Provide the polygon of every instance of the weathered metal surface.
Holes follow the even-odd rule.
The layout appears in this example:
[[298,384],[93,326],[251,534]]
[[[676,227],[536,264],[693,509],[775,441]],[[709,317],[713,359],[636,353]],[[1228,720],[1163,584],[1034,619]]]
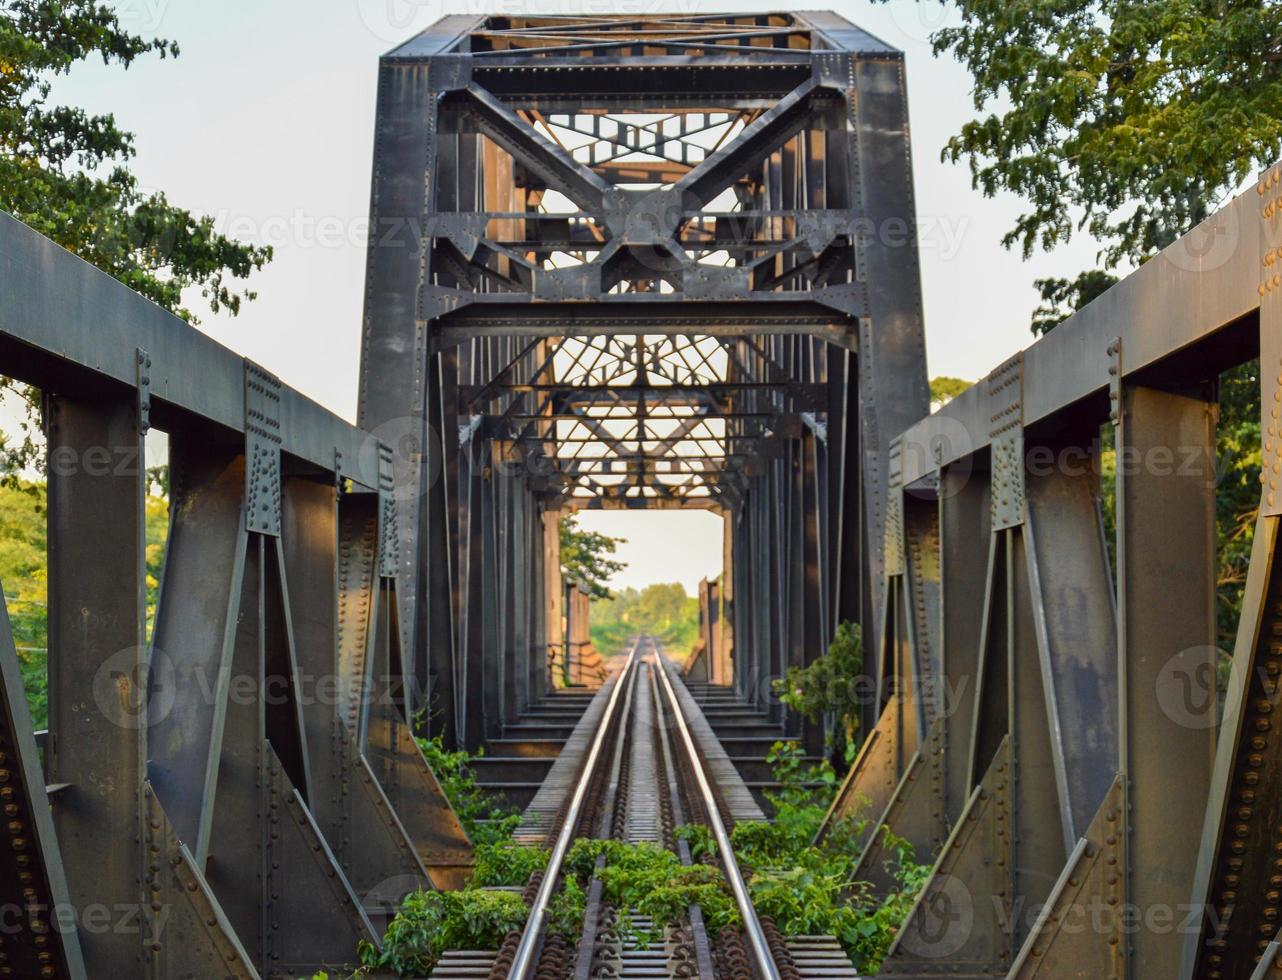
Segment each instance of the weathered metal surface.
[[0,942],[0,976],[81,979],[88,977],[81,949],[76,907],[72,905],[51,814],[6,605],[0,595],[0,811],[4,818],[5,846],[0,847],[0,901],[5,911],[4,937]]
[[[927,401],[901,55],[830,14],[720,18],[725,38],[711,43],[707,16],[556,18],[555,42],[529,18],[447,19],[383,59],[371,219],[389,238],[370,252],[362,366],[361,423],[376,432],[395,428],[397,486],[415,503],[400,513],[403,632],[411,649],[422,630],[432,637],[435,682],[455,691],[476,685],[485,698],[443,698],[441,729],[474,746],[514,723],[536,692],[523,665],[564,642],[555,623],[533,616],[515,583],[536,578],[517,542],[548,513],[581,508],[714,508],[738,518],[787,494],[789,526],[766,538],[758,580],[726,583],[743,601],[729,611],[726,634],[743,637],[752,700],[770,710],[770,680],[823,648],[839,616],[828,582],[862,580],[880,594],[879,550],[866,551],[850,536],[831,554],[836,528],[868,525],[878,541],[885,516],[889,438],[925,411]],[[749,617],[746,606],[784,596],[777,622]],[[865,382],[826,353],[829,343],[855,353]],[[830,493],[832,470],[864,486],[859,495]],[[835,419],[858,408],[857,441]],[[514,653],[497,652],[505,635],[528,638]],[[864,616],[844,601],[846,619]],[[844,438],[827,442],[829,424]]]
[[1118,775],[1085,834],[1076,843],[1009,974],[1010,980],[1030,980],[1035,977],[1081,979],[1124,976],[1126,965],[1126,919],[1123,907],[1122,869],[1125,865],[1124,792]]
[[[140,929],[79,933],[87,975],[237,976],[303,971],[348,958],[409,885],[458,884],[471,848],[414,741],[414,716],[449,745],[563,738],[570,722],[543,705],[583,639],[585,598],[566,603],[557,560],[558,515],[581,508],[711,508],[726,518],[726,570],[703,603],[708,656],[695,669],[734,686],[728,731],[786,733],[818,752],[818,729],[785,712],[773,683],[823,650],[840,621],[863,625],[869,683],[862,729],[869,734],[831,817],[863,811],[870,840],[862,865],[884,863],[883,826],[914,844],[935,873],[886,964],[888,976],[1259,976],[1274,963],[1279,879],[1271,854],[1279,805],[1273,739],[1277,473],[1282,452],[1282,169],[928,419],[901,56],[832,14],[448,18],[383,59],[358,430],[0,214],[0,368],[46,390],[49,474],[50,733],[44,745],[53,824],[33,836],[32,858],[55,904],[63,860],[67,902],[139,909]],[[1260,353],[1261,515],[1215,760],[1215,384],[1219,372]],[[154,635],[147,636],[143,437],[151,427],[170,433],[173,511]],[[5,812],[23,830],[48,816],[13,706],[22,701],[8,663],[4,751],[23,759],[23,799]],[[5,945],[23,967],[76,976],[76,943],[69,933],[47,963],[31,967],[34,934]],[[1102,903],[1106,928],[1069,929],[1083,904]],[[1101,470],[1110,451],[1117,467],[1115,508],[1102,498]],[[945,914],[970,901],[970,925],[956,945]],[[1162,909],[1194,912],[1183,929],[1149,925]],[[311,697],[312,675],[336,679],[329,702]],[[1119,928],[1117,908],[1137,910],[1144,928]]]
[[931,876],[892,944],[881,971],[881,976],[923,978],[942,975],[971,978],[1005,976],[1013,958],[1010,929],[1013,901],[1015,852],[1012,825],[1012,778],[1009,740],[1003,740],[996,750],[987,773],[976,788],[935,865]]

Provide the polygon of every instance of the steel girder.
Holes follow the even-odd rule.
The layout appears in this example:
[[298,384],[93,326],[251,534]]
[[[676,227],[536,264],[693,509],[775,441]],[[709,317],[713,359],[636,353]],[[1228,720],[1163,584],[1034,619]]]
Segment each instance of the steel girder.
[[[411,734],[417,683],[397,625],[397,502],[389,449],[5,214],[0,214],[0,355],[5,373],[43,388],[48,442],[49,724],[40,765],[7,622],[0,619],[0,797],[16,863],[0,877],[6,909],[23,909],[21,926],[5,934],[0,969],[22,976],[291,976],[354,960],[358,940],[380,941],[382,924],[412,887],[455,886],[470,867],[471,847]],[[170,434],[170,523],[154,624],[150,629],[145,552],[146,432],[154,425]]]
[[[1273,168],[1245,193],[1047,336],[896,439],[884,544],[887,608],[877,648],[885,666],[880,715],[831,812],[825,833],[848,832],[840,818],[858,813],[872,817],[861,871],[875,880],[887,855],[880,830],[886,826],[935,861],[931,877],[886,960],[882,976],[1261,978],[1277,967],[1278,809],[1282,804],[1276,712],[1278,686],[1277,475],[1282,337],[1276,268],[1282,234],[1282,168]],[[1215,387],[1219,373],[1259,355],[1264,487],[1218,746],[1215,674]],[[1117,465],[1115,498],[1100,499],[1104,453]],[[1109,540],[1100,510],[1111,505],[1115,536]]]
[[[472,745],[501,733],[539,690],[508,686],[508,676],[537,678],[566,642],[559,616],[531,617],[561,601],[557,565],[546,560],[558,514],[581,508],[710,508],[728,516],[726,638],[734,637],[735,681],[756,704],[778,715],[770,680],[823,650],[838,620],[878,620],[882,582],[879,554],[860,545],[884,534],[889,437],[926,412],[927,398],[901,54],[832,14],[445,18],[382,61],[359,422],[374,433],[394,433],[397,480],[405,495],[400,573],[407,647],[426,652],[430,677],[455,695],[433,698],[436,731]],[[527,609],[500,569],[540,567],[543,593]],[[489,626],[509,608],[524,626],[524,646],[512,647]],[[545,536],[532,552],[509,527],[510,506]]]

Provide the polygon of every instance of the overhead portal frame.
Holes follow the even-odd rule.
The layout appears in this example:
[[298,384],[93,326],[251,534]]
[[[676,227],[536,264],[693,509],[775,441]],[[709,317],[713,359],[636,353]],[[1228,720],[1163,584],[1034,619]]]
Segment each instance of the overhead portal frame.
[[734,682],[757,707],[781,716],[770,681],[823,652],[839,620],[877,622],[881,607],[881,558],[862,546],[884,534],[889,438],[928,409],[902,54],[831,13],[583,17],[448,17],[382,59],[359,421],[367,430],[392,433],[401,516],[400,582],[408,611],[402,629],[432,700],[432,730],[470,747],[496,737],[547,689],[547,665],[563,644],[555,532],[559,515],[587,508],[703,508],[724,515],[728,525],[725,646],[734,648]]

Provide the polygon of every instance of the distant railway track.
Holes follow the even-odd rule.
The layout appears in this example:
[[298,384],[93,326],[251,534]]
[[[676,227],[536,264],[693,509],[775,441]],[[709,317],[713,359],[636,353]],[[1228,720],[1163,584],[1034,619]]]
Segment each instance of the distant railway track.
[[[710,730],[676,672],[652,637],[635,639],[621,669],[601,689],[599,711],[591,711],[565,749],[572,777],[552,784],[563,794],[554,819],[543,827],[552,852],[546,869],[532,876],[523,893],[531,908],[523,931],[510,933],[497,953],[460,950],[445,953],[433,974],[434,980],[589,980],[600,977],[627,978],[699,977],[708,980],[799,980],[812,976],[855,978],[857,974],[832,937],[795,937],[790,944],[771,920],[760,917],[751,902],[749,884],[730,844],[735,813],[753,805],[741,783],[730,787],[732,766],[718,764]],[[599,873],[609,861],[605,852],[597,856],[577,942],[549,931],[552,906],[569,873],[565,861],[576,840],[584,838],[661,846],[675,853],[684,867],[706,862],[720,870],[740,923],[711,933],[699,904],[690,904],[681,923],[661,928],[636,910],[613,908],[606,899]],[[680,827],[704,827],[715,847],[696,856]],[[738,793],[737,807],[726,799]]]

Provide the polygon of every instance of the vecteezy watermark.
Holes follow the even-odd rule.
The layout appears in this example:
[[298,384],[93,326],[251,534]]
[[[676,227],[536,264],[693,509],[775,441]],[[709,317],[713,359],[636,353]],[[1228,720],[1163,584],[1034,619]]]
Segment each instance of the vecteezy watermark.
[[911,496],[934,497],[954,496],[964,488],[972,471],[972,456],[974,449],[974,440],[965,424],[946,415],[933,415],[902,437],[900,443],[901,473],[932,475],[941,467],[948,466],[948,478],[937,487],[933,483],[927,488],[919,488],[911,481],[905,491]]
[[123,28],[132,32],[153,33],[160,30],[168,10],[170,0],[108,0],[106,6],[111,13],[115,15]]
[[550,13],[593,18],[614,14],[633,16],[661,13],[680,15],[698,13],[701,5],[695,0],[563,0],[550,4],[542,0],[446,0],[355,0],[360,23],[376,38],[389,43],[405,41],[424,30],[446,14],[476,16],[487,15],[507,17],[533,16]]
[[117,904],[91,903],[80,906],[63,903],[53,905],[6,903],[0,905],[0,936],[11,936],[29,932],[43,932],[47,929],[60,934],[76,933],[90,935],[141,935],[149,945],[160,942],[172,910],[168,905],[146,907],[136,903],[121,903]]
[[356,705],[399,712],[407,697],[412,704],[427,704],[432,692],[413,678],[400,675],[352,678],[335,673],[315,674],[301,670],[287,674],[271,672],[261,676],[242,673],[221,674],[219,658],[211,658],[198,664],[186,663],[180,668],[166,651],[129,647],[110,656],[96,669],[92,682],[93,700],[104,718],[119,727],[134,730],[159,724],[170,716],[178,704],[181,690],[183,707],[224,703],[236,706],[264,705],[268,707],[325,705],[349,707]]
[[151,653],[144,647],[127,647],[106,658],[95,672],[91,687],[95,703],[103,716],[119,728],[138,730],[167,717],[174,706],[178,689],[172,660],[161,651]]
[[371,430],[362,442],[360,450],[360,465],[365,472],[378,473],[380,446],[385,446],[391,453],[393,485],[392,494],[397,501],[403,503],[415,500],[427,493],[441,475],[443,455],[442,441],[438,432],[421,417],[402,416],[388,420]]
[[901,928],[898,939],[899,945],[914,956],[925,959],[941,959],[956,954],[972,936],[975,922],[975,908],[972,893],[960,877],[941,872],[932,879],[910,918]]
[[1207,729],[1217,725],[1217,702],[1216,667],[1221,653],[1215,646],[1201,645],[1180,650],[1166,661],[1159,670],[1155,682],[1156,699],[1163,713],[1178,725],[1191,729]]
[[916,0],[911,3],[889,3],[887,7],[892,21],[903,36],[914,41],[925,42],[931,41],[933,36],[947,21],[949,11],[947,6],[939,0]]
[[393,915],[401,907],[407,895],[417,891],[433,890],[431,884],[425,879],[413,874],[402,874],[383,879],[364,891],[362,898],[362,907],[368,912],[374,910]]
[[[1210,272],[1220,268],[1231,260],[1243,244],[1240,216],[1242,209],[1226,207],[1195,226],[1162,251],[1152,261],[1170,263],[1178,269],[1189,272]],[[1196,195],[1191,195],[1166,210],[1171,213],[1164,223],[1169,227],[1175,227],[1186,222],[1190,216],[1199,213],[1203,201]],[[1256,239],[1252,236],[1249,240],[1253,248]]]
[[[957,677],[941,676],[933,684],[901,689],[897,678],[891,677],[880,683],[872,676],[864,674],[831,678],[822,690],[822,698],[829,703],[839,703],[855,707],[875,705],[879,707],[898,696],[904,703],[925,707],[932,718],[950,718],[973,695],[972,678],[966,675]],[[769,705],[777,705],[788,693],[787,680],[776,675],[770,675],[760,679],[749,678],[744,687],[745,696],[751,701],[760,701]]]
[[1028,934],[1048,907],[1054,909],[1057,934],[1072,935],[1131,936],[1143,933],[1151,935],[1195,935],[1215,933],[1222,920],[1219,910],[1212,906],[1192,903],[1151,903],[1143,905],[1123,901],[1109,894],[1086,893],[1070,902],[1057,901],[1052,903],[1030,902],[1018,895],[1009,905],[999,897],[992,897],[993,911],[999,928],[1008,935]]
[[124,477],[141,475],[145,464],[141,447],[137,442],[125,445],[111,446],[100,445],[78,448],[64,445],[54,447],[48,452],[46,462],[48,475],[56,477],[69,477],[82,474],[94,477]]

